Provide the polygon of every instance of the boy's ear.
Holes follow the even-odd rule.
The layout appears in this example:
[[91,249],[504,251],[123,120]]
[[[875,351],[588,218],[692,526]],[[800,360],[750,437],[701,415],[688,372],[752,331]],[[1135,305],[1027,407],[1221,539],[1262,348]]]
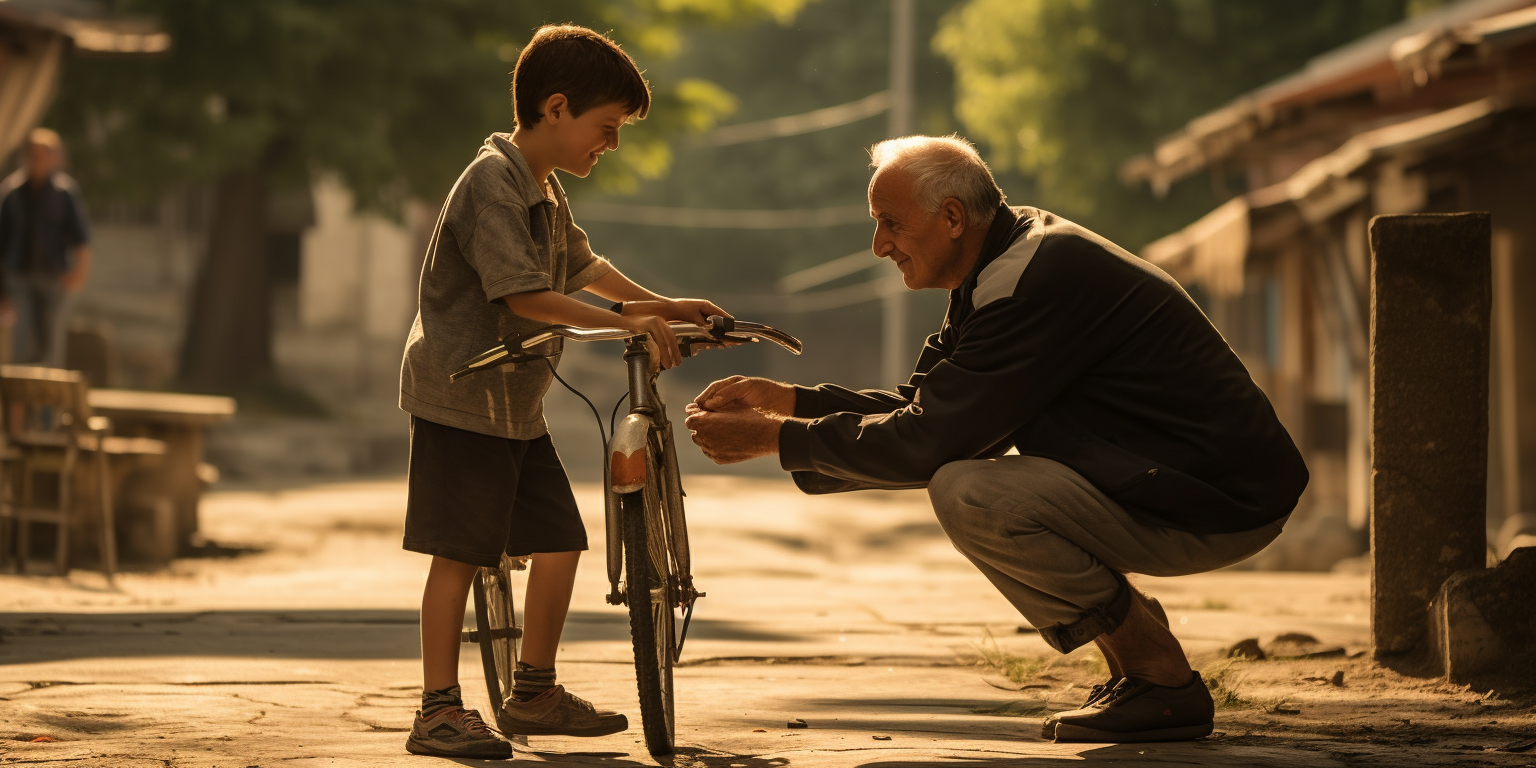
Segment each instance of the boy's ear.
[[569,102],[566,96],[560,93],[556,93],[549,96],[546,100],[543,106],[543,112],[545,119],[552,120],[558,120],[569,116]]

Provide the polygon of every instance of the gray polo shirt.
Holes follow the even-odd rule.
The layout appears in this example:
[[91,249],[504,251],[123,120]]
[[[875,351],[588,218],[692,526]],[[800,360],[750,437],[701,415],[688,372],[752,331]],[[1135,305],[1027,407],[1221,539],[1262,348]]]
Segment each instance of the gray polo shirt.
[[[512,144],[509,133],[492,134],[455,184],[443,208],[430,244],[420,280],[419,310],[407,340],[402,365],[400,407],[415,416],[444,425],[500,437],[531,440],[547,433],[541,402],[552,381],[551,367],[540,364],[502,367],[450,383],[449,374],[509,333],[535,330],[544,324],[514,315],[500,298],[512,294],[549,289],[570,295],[610,272],[609,262],[591,252],[586,234],[573,222],[564,192],[552,173],[545,185],[535,181],[520,151]],[[541,349],[556,364],[563,340],[556,339]]]

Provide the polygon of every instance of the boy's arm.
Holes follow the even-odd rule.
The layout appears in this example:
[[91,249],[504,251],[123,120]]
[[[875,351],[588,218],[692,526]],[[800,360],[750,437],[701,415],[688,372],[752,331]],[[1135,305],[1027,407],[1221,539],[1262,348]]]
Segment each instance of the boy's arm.
[[602,298],[623,304],[622,315],[655,315],[671,320],[707,325],[709,315],[731,316],[727,312],[710,301],[699,299],[672,299],[661,296],[635,283],[620,272],[616,267],[583,289]]
[[652,314],[628,313],[621,315],[603,308],[593,306],[554,291],[542,290],[507,295],[501,298],[513,313],[538,322],[588,328],[623,328],[636,332],[643,332],[649,335],[648,345],[654,345],[651,358],[663,368],[669,368],[678,364],[681,358],[677,343],[665,317]]

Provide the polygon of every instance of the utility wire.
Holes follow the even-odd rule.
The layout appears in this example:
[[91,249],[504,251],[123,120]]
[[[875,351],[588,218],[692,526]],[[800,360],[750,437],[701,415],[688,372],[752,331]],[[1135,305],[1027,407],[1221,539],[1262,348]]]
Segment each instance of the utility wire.
[[745,209],[675,208],[600,202],[581,203],[578,218],[582,221],[690,228],[779,229],[827,227],[869,222],[868,205],[853,205],[798,209]]
[[704,142],[716,146],[723,146],[804,134],[849,124],[883,113],[891,108],[892,101],[890,91],[883,90],[858,100],[801,114],[785,116],[764,120],[719,127],[706,134]]

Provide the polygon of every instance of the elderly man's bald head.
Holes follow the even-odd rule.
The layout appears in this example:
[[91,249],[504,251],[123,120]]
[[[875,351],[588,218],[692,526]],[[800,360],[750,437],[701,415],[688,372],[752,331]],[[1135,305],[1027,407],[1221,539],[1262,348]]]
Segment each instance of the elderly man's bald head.
[[969,142],[955,135],[945,137],[911,136],[882,141],[871,148],[871,165],[877,176],[884,168],[899,168],[910,176],[918,202],[927,213],[936,215],[945,199],[954,198],[965,209],[967,225],[980,228],[988,225],[1005,196],[996,183],[987,165]]

